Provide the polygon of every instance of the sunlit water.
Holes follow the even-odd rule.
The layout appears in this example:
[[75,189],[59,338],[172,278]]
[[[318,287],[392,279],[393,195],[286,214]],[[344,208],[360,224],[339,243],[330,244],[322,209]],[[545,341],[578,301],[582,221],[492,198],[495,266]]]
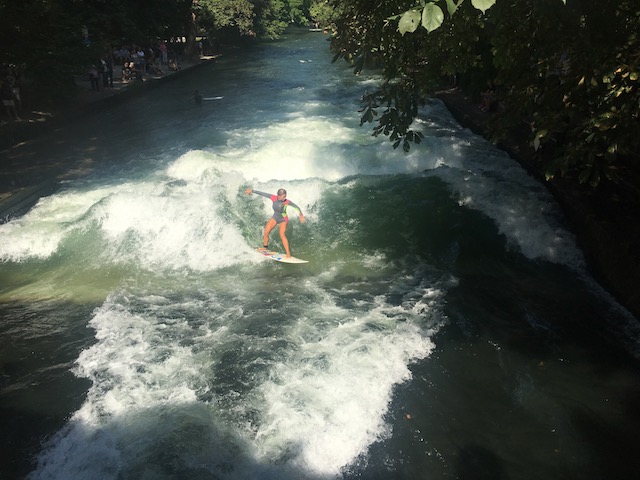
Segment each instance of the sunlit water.
[[[29,472],[29,479],[443,479],[638,478],[640,379],[636,322],[587,275],[583,257],[548,191],[504,154],[458,125],[438,101],[427,105],[416,124],[427,137],[407,155],[358,125],[357,98],[377,79],[353,76],[348,66],[333,63],[323,34],[300,32],[251,52],[231,55],[88,120],[66,134],[74,147],[40,154],[53,156],[90,155],[103,166],[88,178],[68,183],[20,217],[0,226],[1,290],[0,358],[3,467],[8,478]],[[286,265],[266,260],[255,252],[272,205],[265,198],[243,194],[247,186],[270,192],[284,186],[308,219],[305,225],[293,218],[288,231],[293,254],[310,262],[305,265]],[[194,89],[223,99],[194,106],[189,99]]]

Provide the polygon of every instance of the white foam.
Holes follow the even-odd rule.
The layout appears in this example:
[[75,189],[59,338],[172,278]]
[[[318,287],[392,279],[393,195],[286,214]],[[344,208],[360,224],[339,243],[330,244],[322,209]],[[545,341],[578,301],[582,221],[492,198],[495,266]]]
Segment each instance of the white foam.
[[[215,154],[215,167],[224,171],[236,171],[246,178],[262,182],[273,180],[290,181],[317,178],[329,181],[334,181],[353,175],[374,175],[404,173],[414,173],[419,170],[433,165],[433,161],[415,150],[408,155],[399,150],[392,150],[386,141],[371,137],[370,132],[352,123],[342,123],[331,117],[307,117],[300,113],[267,128],[240,129],[230,132],[226,149]],[[355,143],[359,149],[352,148]]]
[[[453,120],[443,108],[441,103],[436,102],[430,107],[435,115],[444,123],[443,131],[434,137],[429,137],[434,155],[438,160],[432,173],[447,181],[458,197],[460,205],[481,211],[496,222],[500,233],[504,234],[511,248],[517,249],[530,259],[540,259],[569,266],[579,271],[584,270],[585,262],[582,253],[577,247],[574,235],[563,226],[562,213],[548,190],[505,154],[497,150],[483,139],[460,127],[456,130]],[[434,141],[439,146],[433,151]]]
[[[123,304],[110,299],[96,313],[90,323],[96,330],[96,344],[81,353],[74,373],[93,382],[84,404],[71,418],[67,426],[50,441],[48,447],[38,458],[39,468],[29,477],[34,479],[73,478],[112,478],[141,451],[149,446],[144,440],[154,425],[158,428],[158,421],[148,418],[172,406],[193,404],[196,400],[196,390],[202,388],[198,381],[197,367],[191,349],[179,345],[180,336],[171,332],[190,328],[178,319],[169,326],[155,318],[130,312]],[[148,431],[142,432],[135,431],[141,424]]]
[[260,389],[265,402],[261,424],[255,435],[261,458],[293,457],[290,464],[314,475],[338,475],[340,470],[364,454],[372,443],[389,435],[389,426],[383,421],[393,394],[393,386],[411,379],[410,364],[429,355],[433,345],[424,327],[424,314],[437,315],[436,305],[441,292],[425,289],[415,299],[398,306],[390,306],[380,297],[371,302],[362,302],[358,308],[341,308],[330,297],[323,293],[324,300],[318,307],[309,309],[309,317],[300,318],[288,338],[298,344],[298,348],[289,355],[285,362],[274,366],[269,379]]
[[0,236],[4,239],[0,244],[0,260],[5,261],[22,261],[29,258],[47,258],[56,252],[61,242],[71,234],[87,227],[84,217],[92,206],[112,193],[112,188],[98,188],[87,191],[75,191],[71,190],[63,191],[51,196],[42,198],[31,210],[24,215],[0,226]]
[[[349,288],[331,293],[316,279],[299,284],[299,295],[317,300],[302,309],[304,316],[290,318],[283,312],[281,321],[270,326],[279,330],[276,336],[258,334],[256,325],[244,324],[247,318],[234,296],[240,294],[246,304],[260,306],[252,315],[272,315],[271,308],[260,300],[261,291],[252,296],[250,288],[237,293],[232,281],[213,286],[208,298],[175,298],[175,288],[170,289],[172,297],[123,291],[112,295],[96,312],[89,325],[96,330],[96,343],[79,355],[74,373],[92,381],[84,403],[38,457],[38,467],[31,479],[138,476],[143,469],[149,475],[163,475],[169,467],[152,464],[159,450],[167,453],[184,444],[186,449],[177,461],[184,467],[194,461],[211,472],[221,463],[236,462],[226,478],[256,478],[269,471],[268,478],[297,478],[301,475],[333,476],[366,452],[371,443],[390,434],[384,418],[393,397],[394,386],[411,378],[410,364],[429,355],[433,347],[430,337],[439,319],[441,292],[417,283],[417,277],[398,279],[390,289],[403,294],[399,305],[391,305],[382,297],[363,292],[361,300],[350,306],[338,304],[353,296]],[[220,387],[219,382],[237,383],[242,393]],[[229,370],[243,373],[241,379],[233,378]],[[232,355],[233,365],[224,364],[226,355]]]
[[[458,128],[440,103],[435,102],[425,109],[426,119],[417,120],[416,126],[430,131],[423,143],[414,146],[408,155],[399,150],[392,150],[385,139],[371,137],[367,129],[320,116],[292,116],[266,127],[240,129],[231,132],[226,146],[209,151],[191,151],[178,158],[164,171],[142,182],[125,184],[83,192],[67,192],[43,201],[24,217],[0,227],[8,240],[0,245],[0,258],[15,261],[30,257],[45,258],[55,253],[63,240],[87,225],[77,221],[93,206],[103,202],[96,217],[109,244],[108,256],[124,261],[140,263],[146,268],[185,268],[207,270],[228,266],[249,259],[250,249],[241,230],[242,219],[234,210],[238,205],[236,195],[249,185],[265,191],[273,191],[284,185],[289,191],[289,197],[308,212],[321,196],[322,183],[359,175],[410,174],[430,170],[450,184],[462,205],[482,211],[494,220],[512,248],[516,248],[529,258],[547,260],[583,269],[584,261],[572,235],[561,224],[561,216],[549,193],[513,161],[465,130]],[[234,245],[234,255],[210,254],[227,250],[229,245]],[[265,202],[265,215],[271,207]]]
[[103,207],[102,232],[107,236],[112,253],[110,257],[140,264],[147,268],[189,268],[195,270],[210,270],[238,263],[238,256],[247,255],[250,251],[237,226],[229,223],[225,218],[225,205],[209,191],[196,185],[180,186],[168,191],[153,186],[138,185],[134,190],[122,191],[112,197]]
[[[156,176],[152,176],[148,181],[132,182],[86,191],[66,192],[44,199],[26,215],[0,227],[4,240],[0,245],[0,255],[3,260],[19,261],[29,258],[47,258],[58,252],[64,241],[74,235],[87,238],[101,236],[105,241],[99,246],[105,250],[92,252],[96,262],[134,264],[147,269],[164,268],[189,268],[195,270],[210,270],[224,267],[248,260],[252,257],[252,250],[243,237],[241,227],[228,212],[234,209],[238,190],[229,177],[173,185]],[[207,164],[200,155],[187,156],[188,168],[192,170],[195,165],[202,165],[201,174],[207,172]],[[87,242],[70,247],[83,248]],[[238,186],[241,179],[233,179]],[[81,256],[87,252],[74,252]]]

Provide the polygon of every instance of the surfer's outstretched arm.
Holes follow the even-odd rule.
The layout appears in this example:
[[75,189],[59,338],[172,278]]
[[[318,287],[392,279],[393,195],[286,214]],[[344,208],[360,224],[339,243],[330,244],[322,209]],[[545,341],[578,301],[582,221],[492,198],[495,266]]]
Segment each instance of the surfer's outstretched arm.
[[244,192],[248,195],[255,194],[271,199],[272,201],[278,198],[277,197],[277,196],[267,193],[255,190],[251,188],[247,188]]

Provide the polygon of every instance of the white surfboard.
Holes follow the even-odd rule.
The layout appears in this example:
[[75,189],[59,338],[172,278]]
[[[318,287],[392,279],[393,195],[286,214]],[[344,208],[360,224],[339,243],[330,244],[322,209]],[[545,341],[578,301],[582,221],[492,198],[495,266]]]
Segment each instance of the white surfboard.
[[297,264],[308,263],[308,261],[297,258],[292,256],[287,258],[285,253],[282,253],[266,249],[258,248],[257,251],[262,255],[267,258],[280,262],[285,263]]
[[222,96],[219,96],[215,97],[203,97],[202,100],[207,101],[215,100],[219,100],[223,98]]

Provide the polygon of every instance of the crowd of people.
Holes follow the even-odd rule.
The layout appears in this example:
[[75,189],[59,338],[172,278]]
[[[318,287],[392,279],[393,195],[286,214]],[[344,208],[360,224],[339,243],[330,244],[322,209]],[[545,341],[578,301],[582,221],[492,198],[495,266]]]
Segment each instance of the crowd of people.
[[176,71],[180,69],[175,52],[167,46],[165,40],[146,48],[136,45],[123,45],[109,52],[89,68],[88,74],[92,89],[98,92],[102,88],[113,88],[114,65],[121,69],[121,81],[126,82],[133,80],[143,81],[145,75],[164,75],[167,68],[172,71]]
[[[181,69],[173,44],[165,41],[159,41],[145,48],[135,44],[123,45],[108,51],[85,71],[84,78],[89,81],[92,91],[98,91],[114,87],[114,80],[119,80],[125,83],[132,81],[143,81],[146,75],[161,75],[177,71]],[[23,106],[20,69],[16,65],[4,63],[0,67],[0,99],[2,106],[0,113],[0,124],[22,121],[21,117],[29,118],[28,112],[22,115]]]

